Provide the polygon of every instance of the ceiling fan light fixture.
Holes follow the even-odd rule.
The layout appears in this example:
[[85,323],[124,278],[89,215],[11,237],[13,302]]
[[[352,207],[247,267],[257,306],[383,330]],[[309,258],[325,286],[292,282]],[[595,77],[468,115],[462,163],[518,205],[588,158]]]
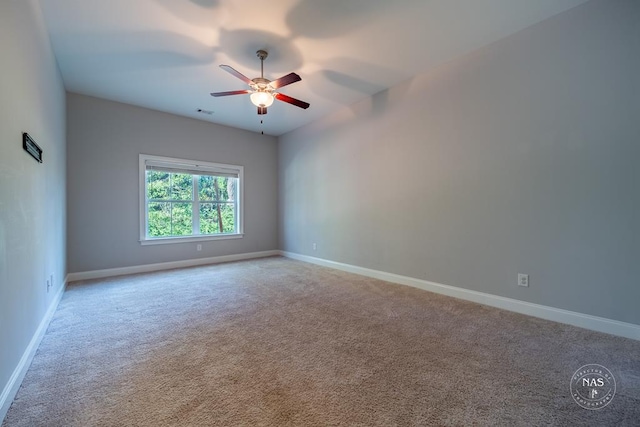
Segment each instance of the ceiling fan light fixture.
[[263,64],[268,54],[265,50],[258,50],[257,55],[261,61],[261,76],[253,79],[250,79],[229,65],[221,64],[221,68],[249,85],[250,89],[210,93],[214,97],[219,97],[232,95],[249,94],[251,102],[257,107],[258,115],[262,115],[267,114],[267,107],[271,106],[275,99],[295,106],[304,109],[309,108],[310,104],[306,102],[290,97],[275,90],[301,80],[300,76],[293,72],[272,81],[264,78]]
[[256,91],[250,95],[251,102],[258,107],[268,107],[272,105],[274,101],[274,96],[270,93],[266,91]]

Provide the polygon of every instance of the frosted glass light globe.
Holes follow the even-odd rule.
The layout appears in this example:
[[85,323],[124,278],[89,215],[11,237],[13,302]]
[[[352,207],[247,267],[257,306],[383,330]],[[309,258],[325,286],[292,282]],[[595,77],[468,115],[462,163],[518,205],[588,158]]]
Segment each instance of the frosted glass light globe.
[[274,96],[269,92],[257,91],[250,95],[251,102],[258,107],[267,107],[271,106],[274,100]]

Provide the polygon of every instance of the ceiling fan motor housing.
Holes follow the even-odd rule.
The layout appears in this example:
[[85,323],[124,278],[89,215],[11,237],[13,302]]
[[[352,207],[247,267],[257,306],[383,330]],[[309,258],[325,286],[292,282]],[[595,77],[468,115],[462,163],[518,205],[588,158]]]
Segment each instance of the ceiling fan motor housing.
[[257,78],[252,79],[253,85],[256,89],[269,89],[273,90],[274,89],[268,87],[268,85],[272,82],[269,80],[261,77],[257,77]]

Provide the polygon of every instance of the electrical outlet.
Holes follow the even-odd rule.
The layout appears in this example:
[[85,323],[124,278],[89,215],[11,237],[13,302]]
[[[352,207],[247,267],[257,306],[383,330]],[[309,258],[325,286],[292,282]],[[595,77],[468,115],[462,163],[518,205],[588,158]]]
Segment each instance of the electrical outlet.
[[529,275],[527,274],[518,274],[518,286],[527,287],[529,286]]
[[317,243],[316,245],[315,241],[312,245],[314,251],[316,251],[317,247]]
[[197,244],[197,251],[201,251],[202,250],[202,246],[201,244]]

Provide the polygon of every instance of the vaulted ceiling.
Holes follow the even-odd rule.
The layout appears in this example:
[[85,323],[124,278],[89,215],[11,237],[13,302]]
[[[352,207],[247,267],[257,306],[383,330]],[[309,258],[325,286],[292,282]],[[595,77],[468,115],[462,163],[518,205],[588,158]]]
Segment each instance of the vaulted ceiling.
[[[427,71],[586,1],[578,0],[273,0],[39,0],[67,90],[267,134],[280,135],[328,114],[333,110],[351,104],[420,73]],[[270,53],[264,65],[266,78],[273,80],[292,71],[300,75],[303,81],[281,88],[282,93],[309,102],[312,106],[306,111],[276,100],[266,116],[258,116],[247,95],[213,98],[209,93],[248,88],[244,83],[217,66],[226,63],[251,78],[260,76],[260,60],[255,56],[259,48]],[[214,111],[211,115],[197,113],[198,109]]]

